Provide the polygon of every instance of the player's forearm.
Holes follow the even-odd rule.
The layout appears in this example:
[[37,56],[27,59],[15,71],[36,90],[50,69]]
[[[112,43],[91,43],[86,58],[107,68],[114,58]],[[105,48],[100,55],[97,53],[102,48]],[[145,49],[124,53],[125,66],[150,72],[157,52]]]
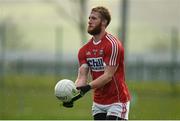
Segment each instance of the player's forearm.
[[112,80],[112,75],[106,74],[106,73],[102,75],[96,79],[90,82],[89,85],[90,85],[92,89],[94,89],[102,87],[110,81]]
[[78,88],[78,86],[82,86],[87,84],[88,74],[88,69],[83,67],[80,67],[78,72],[78,76],[75,82],[75,84]]
[[86,85],[87,83],[87,78],[85,77],[79,77],[81,78],[77,78],[75,82],[76,87]]
[[108,83],[108,82],[112,80],[112,78],[116,71],[117,67],[118,66],[107,66],[105,69],[104,74],[103,74],[99,77],[91,82],[90,83],[91,88],[96,89],[94,88],[99,88],[103,86]]

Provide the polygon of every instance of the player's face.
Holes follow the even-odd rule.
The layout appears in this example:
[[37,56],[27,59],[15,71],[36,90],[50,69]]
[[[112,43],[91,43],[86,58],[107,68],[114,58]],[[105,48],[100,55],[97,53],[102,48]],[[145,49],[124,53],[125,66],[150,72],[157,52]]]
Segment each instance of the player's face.
[[88,26],[88,30],[87,30],[89,34],[94,35],[96,35],[100,33],[101,31],[101,24],[102,26],[101,18],[98,16],[100,16],[98,12],[91,12],[90,16],[89,17]]

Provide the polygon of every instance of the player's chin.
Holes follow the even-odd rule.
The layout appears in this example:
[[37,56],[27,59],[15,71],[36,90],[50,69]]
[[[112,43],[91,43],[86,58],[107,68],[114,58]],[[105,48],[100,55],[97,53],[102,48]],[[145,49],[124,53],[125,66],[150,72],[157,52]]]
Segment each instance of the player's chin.
[[94,30],[94,27],[90,26],[88,28],[88,32],[90,32]]
[[92,34],[93,30],[94,29],[89,29],[86,31],[90,34]]

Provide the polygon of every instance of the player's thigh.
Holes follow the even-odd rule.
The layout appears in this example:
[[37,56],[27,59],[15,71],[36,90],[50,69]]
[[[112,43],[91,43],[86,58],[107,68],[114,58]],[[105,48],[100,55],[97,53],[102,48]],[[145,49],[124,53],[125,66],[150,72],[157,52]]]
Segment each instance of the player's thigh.
[[103,105],[98,104],[94,102],[93,101],[92,111],[92,115],[98,117],[99,117],[99,115],[105,116],[103,115],[107,114],[107,107],[106,107]]
[[111,105],[107,112],[107,116],[112,116],[119,117],[119,118],[128,120],[129,111],[129,107],[130,103],[128,102],[124,103],[115,103]]

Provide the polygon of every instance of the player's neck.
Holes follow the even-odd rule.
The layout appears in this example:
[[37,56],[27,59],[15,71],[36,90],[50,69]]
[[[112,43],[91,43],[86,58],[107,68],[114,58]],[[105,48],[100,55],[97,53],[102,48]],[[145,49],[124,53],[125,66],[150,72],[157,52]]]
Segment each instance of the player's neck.
[[94,35],[93,38],[95,42],[97,42],[101,40],[102,38],[106,33],[106,31],[101,31],[101,33],[97,35]]

